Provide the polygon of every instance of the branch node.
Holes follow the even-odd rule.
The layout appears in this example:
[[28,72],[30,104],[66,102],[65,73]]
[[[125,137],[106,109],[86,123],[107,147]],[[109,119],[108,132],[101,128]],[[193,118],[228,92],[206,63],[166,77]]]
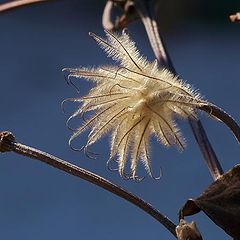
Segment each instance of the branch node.
[[0,132],[0,152],[5,153],[3,152],[8,152],[13,150],[13,146],[12,143],[15,142],[15,138],[13,134],[11,132],[7,131],[2,131],[4,132]]

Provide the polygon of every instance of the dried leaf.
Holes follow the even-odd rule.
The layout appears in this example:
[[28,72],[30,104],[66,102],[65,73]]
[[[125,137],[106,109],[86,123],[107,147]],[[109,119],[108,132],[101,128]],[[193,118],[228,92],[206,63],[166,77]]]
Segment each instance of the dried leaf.
[[193,199],[189,199],[180,211],[180,218],[183,218],[185,216],[192,215],[202,210],[208,215],[208,217],[224,230],[224,231],[235,239],[235,240],[240,239],[240,165],[236,165],[236,166],[226,173],[222,175],[219,179],[210,185],[199,197],[194,200]]

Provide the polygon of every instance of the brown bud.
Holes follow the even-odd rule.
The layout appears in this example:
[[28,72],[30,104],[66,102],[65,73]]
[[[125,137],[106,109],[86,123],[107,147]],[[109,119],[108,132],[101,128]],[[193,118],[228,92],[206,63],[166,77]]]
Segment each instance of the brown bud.
[[189,223],[182,219],[181,218],[179,224],[176,228],[176,232],[178,240],[202,240],[201,234],[197,228],[196,223],[193,221]]

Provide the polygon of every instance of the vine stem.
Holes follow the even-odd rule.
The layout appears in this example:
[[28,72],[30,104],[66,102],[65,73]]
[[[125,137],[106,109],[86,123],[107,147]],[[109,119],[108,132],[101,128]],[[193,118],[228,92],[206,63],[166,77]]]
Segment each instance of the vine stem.
[[[147,34],[155,55],[158,60],[162,65],[167,67],[171,72],[177,75],[177,73],[170,58],[159,31],[159,27],[154,17],[154,13],[152,7],[152,1],[148,0],[136,0],[136,4],[135,6],[138,13],[145,27]],[[214,181],[218,179],[223,173],[223,170],[219,161],[213,149],[205,131],[200,120],[197,121],[190,118],[188,120],[196,140],[202,153],[210,173]]]
[[170,220],[151,205],[142,199],[118,186],[103,178],[93,173],[52,155],[48,153],[42,151],[22,144],[15,141],[15,138],[11,132],[5,131],[0,133],[0,152],[14,152],[18,154],[38,160],[52,166],[69,174],[80,178],[96,185],[126,200],[144,211],[154,218],[159,222],[165,227],[176,237],[176,233],[175,231],[176,225]]
[[5,2],[7,3],[0,4],[0,12],[1,12],[13,9],[14,8],[20,7],[26,5],[32,4],[34,3],[47,1],[49,0],[14,0],[16,1]]

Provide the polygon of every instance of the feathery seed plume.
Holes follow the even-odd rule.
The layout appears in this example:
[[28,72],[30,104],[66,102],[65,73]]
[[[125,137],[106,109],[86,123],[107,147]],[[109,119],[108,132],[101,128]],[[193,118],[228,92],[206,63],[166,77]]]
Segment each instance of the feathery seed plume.
[[[166,69],[158,67],[157,61],[149,62],[143,57],[139,53],[134,43],[125,31],[120,35],[116,35],[110,32],[106,31],[107,40],[103,39],[93,33],[90,34],[109,56],[120,64],[115,66],[101,66],[97,68],[69,68],[63,69],[69,72],[68,77],[84,78],[95,83],[95,87],[92,88],[86,96],[78,98],[73,98],[68,100],[80,103],[79,109],[69,118],[80,116],[84,118],[84,122],[73,134],[69,141],[70,142],[86,130],[90,129],[87,142],[84,148],[85,150],[99,139],[106,133],[111,132],[111,137],[110,160],[117,161],[119,174],[123,177],[137,180],[137,166],[139,161],[141,161],[150,175],[153,176],[151,166],[149,152],[149,139],[153,134],[165,146],[177,145],[180,149],[184,149],[185,143],[183,138],[174,120],[175,116],[182,118],[197,118],[195,111],[196,107],[206,103],[189,85],[185,83]],[[130,173],[126,174],[126,163],[130,158]],[[86,119],[84,117],[88,113],[92,115]]]

